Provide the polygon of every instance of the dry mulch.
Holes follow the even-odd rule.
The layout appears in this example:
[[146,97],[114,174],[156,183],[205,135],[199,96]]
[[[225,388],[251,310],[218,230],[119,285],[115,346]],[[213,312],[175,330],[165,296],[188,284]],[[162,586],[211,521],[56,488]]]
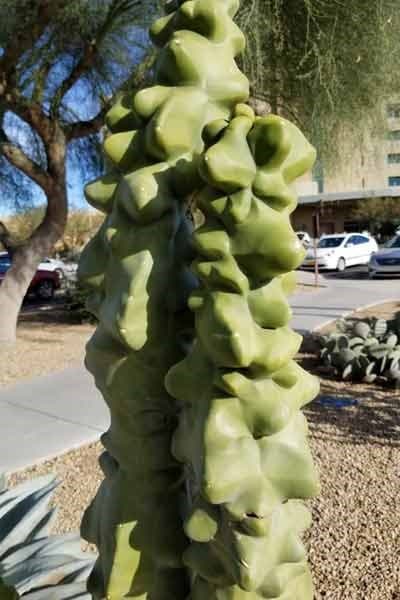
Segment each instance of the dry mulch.
[[[323,394],[351,396],[359,400],[359,405],[340,409],[314,402],[305,410],[310,424],[310,443],[321,477],[322,491],[320,497],[312,502],[313,525],[307,539],[316,588],[315,600],[400,600],[400,395],[398,391],[380,388],[371,385],[336,382],[323,376],[321,380]],[[29,477],[53,471],[62,481],[56,493],[55,500],[60,509],[57,530],[61,532],[77,529],[84,509],[97,489],[102,476],[96,462],[102,446],[98,443],[74,451],[11,477],[11,484]],[[306,368],[314,372],[318,371],[318,364],[307,339],[299,358]]]
[[341,408],[313,402],[305,411],[310,424],[310,441],[314,457],[320,473],[322,489],[320,497],[311,503],[313,512],[313,524],[308,541],[316,588],[315,600],[398,600],[400,596],[400,421],[400,392],[393,389],[383,389],[372,385],[344,383],[322,378],[321,389],[324,394],[357,398],[358,405]]
[[63,370],[75,364],[82,363],[85,352],[85,344],[91,336],[94,330],[94,325],[71,323],[64,311],[55,309],[46,310],[39,306],[23,312],[19,321],[17,333],[17,342],[15,347],[0,349],[0,386],[11,385],[27,379]]

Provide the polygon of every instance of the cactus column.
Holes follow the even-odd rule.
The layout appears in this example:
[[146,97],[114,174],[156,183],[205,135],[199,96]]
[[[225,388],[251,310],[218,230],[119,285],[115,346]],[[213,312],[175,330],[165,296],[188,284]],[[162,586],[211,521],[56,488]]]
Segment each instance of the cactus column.
[[184,561],[192,574],[191,599],[196,600],[245,600],[267,598],[285,600],[311,600],[313,594],[310,574],[300,536],[309,523],[309,515],[300,500],[313,496],[319,489],[306,439],[307,425],[299,409],[318,393],[318,382],[293,361],[302,339],[287,327],[291,314],[285,295],[294,287],[291,272],[302,261],[303,251],[288,221],[297,200],[289,184],[313,164],[314,151],[295,126],[276,116],[257,119],[247,105],[237,105],[233,119],[204,152],[200,170],[206,184],[199,196],[199,202],[207,220],[195,235],[197,255],[193,268],[202,285],[191,295],[189,303],[196,316],[196,338],[190,354],[170,371],[166,380],[167,390],[183,404],[178,427],[173,440],[173,455],[186,465],[190,494],[185,531],[191,543],[184,555]]
[[[290,215],[297,202],[289,184],[311,166],[316,154],[295,126],[278,117],[257,118],[247,104],[250,85],[235,63],[235,56],[244,49],[244,37],[233,21],[239,0],[192,0],[169,2],[170,12],[152,27],[152,37],[161,49],[155,72],[155,86],[120,100],[106,119],[112,133],[104,149],[113,166],[108,174],[87,188],[88,201],[106,213],[105,224],[83,254],[80,276],[92,290],[90,305],[101,323],[88,346],[87,365],[111,410],[111,427],[104,437],[106,452],[101,461],[106,478],[84,519],[83,533],[100,548],[100,556],[89,585],[94,599],[131,597],[155,600],[253,600],[264,598],[287,600],[312,600],[312,584],[300,536],[310,519],[301,501],[317,492],[318,486],[306,440],[307,426],[299,409],[316,395],[319,384],[293,361],[302,339],[287,327],[291,315],[286,296],[295,286],[291,272],[302,261],[303,251],[290,225]],[[195,197],[206,219],[190,244],[190,232],[184,216],[186,200]],[[194,333],[187,349],[186,329],[192,325],[188,304],[194,316]],[[185,265],[193,260],[192,275]]]
[[90,581],[90,590],[94,598],[120,599],[126,597],[177,600],[187,598],[190,582],[183,568],[182,556],[187,543],[183,530],[180,510],[185,487],[182,467],[170,453],[171,437],[177,423],[177,405],[165,390],[164,379],[169,368],[184,356],[187,296],[196,284],[183,264],[188,258],[188,226],[184,217],[185,201],[203,184],[197,168],[205,145],[201,136],[211,122],[228,123],[236,104],[248,98],[248,82],[233,60],[244,47],[244,37],[231,20],[238,2],[230,1],[188,2],[153,25],[152,36],[161,49],[155,71],[155,85],[132,96],[126,94],[108,114],[107,123],[112,135],[105,141],[105,153],[112,167],[104,177],[87,187],[88,202],[107,213],[102,228],[86,249],[80,265],[80,278],[92,291],[88,306],[99,318],[99,326],[87,349],[86,364],[110,409],[112,426],[102,439],[106,449],[101,462],[106,477],[83,521],[83,535],[99,547],[100,556]]

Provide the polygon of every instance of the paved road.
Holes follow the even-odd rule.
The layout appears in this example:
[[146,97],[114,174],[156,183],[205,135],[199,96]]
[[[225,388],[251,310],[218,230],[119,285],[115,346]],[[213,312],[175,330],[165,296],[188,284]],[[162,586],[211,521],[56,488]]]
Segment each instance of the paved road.
[[[11,472],[42,461],[99,438],[100,434],[108,428],[109,416],[105,404],[95,388],[91,378],[81,366],[27,382],[8,388],[0,388],[0,472]],[[312,330],[359,307],[400,298],[400,280],[369,281],[363,271],[349,270],[342,276],[328,275],[321,280],[323,287],[317,292],[298,293],[292,296],[291,301],[294,312],[293,327],[300,331]],[[313,284],[313,274],[299,271],[299,280],[307,284]]]
[[[294,315],[292,322],[292,327],[301,332],[313,331],[332,321],[352,312],[357,308],[378,304],[385,301],[400,300],[400,279],[368,280],[367,271],[361,268],[347,269],[344,274],[328,273],[321,276],[321,283],[324,287],[315,292],[305,292],[294,294],[290,300]],[[299,280],[305,283],[312,284],[314,280],[313,273],[300,271]]]

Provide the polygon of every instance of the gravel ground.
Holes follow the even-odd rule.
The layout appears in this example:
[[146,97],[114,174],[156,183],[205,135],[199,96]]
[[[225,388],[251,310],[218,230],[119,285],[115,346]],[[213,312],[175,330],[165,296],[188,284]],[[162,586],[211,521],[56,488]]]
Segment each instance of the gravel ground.
[[[313,402],[306,411],[310,426],[310,443],[321,477],[322,491],[320,497],[312,502],[313,524],[307,539],[316,588],[315,600],[400,600],[400,395],[398,391],[359,384],[336,382],[322,378],[323,393],[356,397],[360,401],[357,406],[339,409]],[[62,482],[55,495],[55,504],[60,508],[56,532],[64,532],[78,529],[82,513],[95,493],[102,477],[96,462],[102,446],[98,442],[9,477],[11,485],[30,477],[54,471]],[[51,355],[57,343],[61,352],[74,339],[76,354],[83,351],[84,337],[90,335],[91,327],[86,326],[70,332],[73,338],[63,337],[64,342],[52,340]],[[316,372],[317,363],[306,342],[300,358],[306,368]],[[26,331],[25,340],[36,338],[40,332]]]
[[[342,409],[334,409],[315,402],[306,411],[310,422],[310,440],[314,456],[321,474],[322,492],[319,498],[312,502],[313,526],[307,541],[316,587],[316,600],[398,600],[400,596],[400,529],[399,506],[400,456],[400,403],[398,395],[392,391],[358,385],[350,386],[323,380],[323,392],[355,396],[361,400],[359,406]],[[55,472],[62,481],[55,495],[55,502],[59,508],[58,533],[78,529],[82,513],[94,494],[101,479],[97,458],[101,450],[101,444],[94,444],[10,477],[11,484],[39,474]]]
[[92,325],[73,325],[65,323],[47,323],[32,321],[34,322],[21,322],[18,327],[18,335],[15,347],[0,349],[0,386],[9,385],[34,377],[52,373],[82,362],[84,356],[85,344],[92,334],[94,329]]
[[400,511],[399,507],[400,457],[400,395],[394,391],[384,391],[359,385],[348,386],[326,381],[323,386],[323,392],[334,394],[352,395],[360,400],[359,406],[337,409],[314,403],[306,411],[310,424],[312,450],[320,472],[322,492],[319,498],[312,503],[313,513],[313,526],[309,537],[310,554],[317,591],[315,600],[398,600],[400,596]]

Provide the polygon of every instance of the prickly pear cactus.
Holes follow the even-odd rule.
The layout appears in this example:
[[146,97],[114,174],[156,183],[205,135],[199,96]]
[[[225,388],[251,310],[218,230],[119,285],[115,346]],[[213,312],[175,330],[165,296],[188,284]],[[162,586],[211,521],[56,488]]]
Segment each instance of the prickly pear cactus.
[[[316,493],[318,486],[306,440],[307,426],[299,409],[316,395],[319,384],[293,361],[302,339],[288,328],[291,312],[286,298],[295,284],[290,272],[301,263],[304,251],[290,225],[290,214],[297,204],[290,183],[313,165],[314,151],[294,125],[278,117],[256,118],[248,104],[249,83],[234,61],[246,41],[233,21],[239,0],[168,1],[168,15],[152,26],[152,38],[161,47],[153,87],[122,98],[106,118],[112,134],[105,142],[105,153],[113,168],[86,189],[89,202],[106,213],[104,225],[83,254],[79,276],[92,291],[89,306],[99,319],[98,329],[88,345],[86,363],[111,411],[111,429],[102,437],[106,450],[101,462],[106,477],[83,521],[82,533],[99,547],[100,557],[89,584],[94,599],[132,597],[153,600],[247,600],[262,598],[312,600],[312,584],[300,535],[310,522],[301,500]],[[191,231],[185,217],[186,203],[195,199],[206,219],[191,243]]]
[[337,322],[336,331],[327,336],[321,336],[319,340],[321,348],[320,357],[324,366],[330,368],[335,375],[340,375],[344,380],[361,381],[368,383],[392,384],[396,387],[400,387],[400,338],[399,315],[388,321],[384,319],[371,318],[364,320],[345,319]]

